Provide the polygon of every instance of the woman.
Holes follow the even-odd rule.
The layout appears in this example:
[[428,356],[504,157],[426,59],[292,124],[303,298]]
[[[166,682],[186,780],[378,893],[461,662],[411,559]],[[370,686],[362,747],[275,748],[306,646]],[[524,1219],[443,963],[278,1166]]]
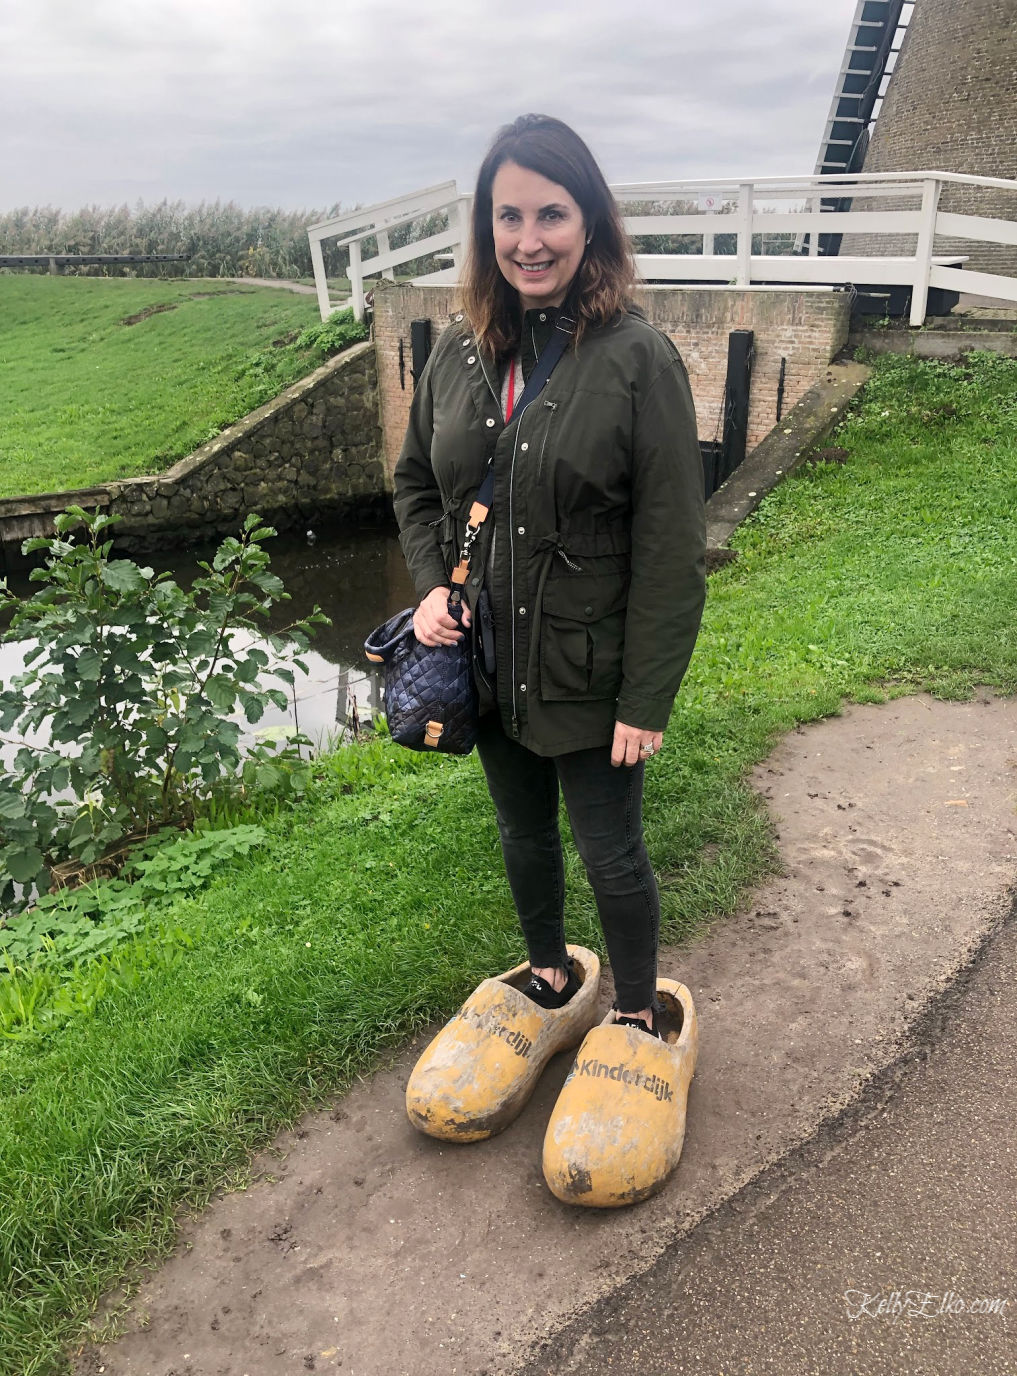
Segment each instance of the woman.
[[[440,338],[416,388],[406,438],[395,472],[395,506],[404,553],[421,600],[413,621],[417,638],[427,645],[449,644],[464,634],[447,610],[450,585],[473,501],[492,459],[495,483],[492,513],[480,528],[465,589],[465,633],[473,634],[479,597],[485,590],[493,612],[496,669],[489,677],[478,660],[482,713],[478,748],[497,814],[506,870],[529,954],[527,998],[543,1010],[565,1009],[583,984],[565,944],[558,792],[563,792],[575,840],[593,887],[615,981],[615,1024],[658,1037],[660,1016],[656,974],[660,899],[642,840],[641,807],[645,764],[659,749],[679,685],[693,650],[705,596],[703,480],[689,380],[677,351],[628,301],[633,269],[624,227],[602,174],[582,139],[557,119],[526,115],[499,132],[479,171],[460,311]],[[521,411],[515,406],[549,339],[564,328],[572,339],[541,393]]]

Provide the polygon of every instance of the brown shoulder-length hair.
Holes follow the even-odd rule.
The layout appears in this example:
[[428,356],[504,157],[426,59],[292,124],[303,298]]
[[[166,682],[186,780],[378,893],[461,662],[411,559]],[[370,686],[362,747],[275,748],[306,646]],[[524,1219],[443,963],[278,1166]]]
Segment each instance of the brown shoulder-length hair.
[[517,291],[502,277],[494,251],[492,184],[498,170],[507,161],[526,168],[565,188],[581,208],[589,242],[566,299],[576,319],[575,343],[579,342],[588,327],[606,324],[626,308],[634,275],[630,246],[617,206],[601,171],[585,142],[566,123],[552,117],[529,113],[500,129],[479,169],[473,205],[470,238],[459,294],[462,306],[471,321],[479,343],[496,357],[515,350],[520,337],[521,317]]

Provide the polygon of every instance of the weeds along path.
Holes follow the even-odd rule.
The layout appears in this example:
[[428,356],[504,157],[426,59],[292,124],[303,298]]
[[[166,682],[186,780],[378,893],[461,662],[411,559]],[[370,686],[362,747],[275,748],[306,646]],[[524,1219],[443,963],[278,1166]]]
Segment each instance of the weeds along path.
[[900,1056],[925,1008],[952,980],[1006,911],[1017,868],[1017,701],[979,694],[970,703],[941,702],[924,695],[861,707],[789,734],[753,776],[777,829],[783,873],[755,890],[740,911],[687,948],[665,950],[662,970],[689,983],[701,1020],[701,1058],[691,1092],[686,1146],[678,1171],[661,1196],[628,1211],[585,1211],[558,1204],[542,1184],[539,1161],[544,1126],[571,1059],[557,1057],[520,1119],[497,1139],[459,1148],[420,1137],[406,1120],[402,1093],[420,1041],[328,1110],[306,1116],[256,1159],[248,1188],[219,1197],[203,1215],[185,1224],[174,1256],[142,1284],[125,1319],[125,1337],[84,1351],[75,1372],[138,1376],[175,1371],[194,1376],[287,1376],[295,1370],[340,1371],[346,1376],[437,1376],[510,1370],[570,1315],[640,1273],[702,1218],[862,1092],[868,1079]]

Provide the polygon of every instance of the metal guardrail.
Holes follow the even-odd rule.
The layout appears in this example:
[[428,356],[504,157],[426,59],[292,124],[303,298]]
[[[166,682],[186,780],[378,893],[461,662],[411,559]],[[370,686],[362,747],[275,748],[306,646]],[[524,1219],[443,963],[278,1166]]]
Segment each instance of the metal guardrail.
[[61,266],[95,265],[182,261],[188,261],[191,254],[96,254],[46,253],[40,254],[26,254],[0,255],[0,268],[48,266],[51,272],[57,272]]
[[[625,215],[625,225],[631,235],[695,235],[702,243],[698,253],[636,254],[636,267],[644,279],[659,282],[701,282],[741,287],[795,285],[817,288],[857,283],[910,287],[912,327],[924,323],[930,287],[1017,302],[1017,277],[965,269],[962,256],[933,256],[936,235],[1017,246],[1017,181],[937,171],[912,172],[623,183],[610,188],[620,204],[650,203],[653,213]],[[365,278],[380,274],[391,277],[396,266],[450,248],[454,265],[413,279],[415,284],[456,283],[468,234],[470,197],[457,193],[455,182],[448,182],[311,227],[309,234],[322,319],[332,312],[320,244],[331,237],[350,250],[349,275],[354,313],[362,320],[365,309]],[[947,183],[1015,192],[1013,220],[938,210],[940,194]],[[915,253],[901,256],[820,255],[820,234],[916,235]],[[388,233],[438,211],[447,214],[448,229],[390,250]],[[823,208],[823,199],[914,200],[914,208],[830,210]],[[794,235],[806,253],[753,253],[753,238]],[[714,253],[717,235],[734,236],[734,253]],[[375,238],[379,253],[365,260],[362,244]],[[681,204],[679,213],[669,213],[667,205]]]

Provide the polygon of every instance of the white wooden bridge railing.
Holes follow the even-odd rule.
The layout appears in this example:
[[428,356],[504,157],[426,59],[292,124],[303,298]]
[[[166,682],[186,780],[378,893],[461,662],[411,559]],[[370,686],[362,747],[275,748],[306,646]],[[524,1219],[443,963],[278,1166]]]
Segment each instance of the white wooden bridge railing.
[[[616,184],[611,189],[620,205],[649,204],[654,211],[624,216],[631,235],[696,235],[703,246],[697,253],[636,255],[636,267],[645,280],[723,282],[742,287],[758,283],[824,286],[860,283],[912,288],[910,324],[924,323],[929,287],[1017,302],[1017,276],[967,270],[962,257],[934,255],[936,235],[1017,247],[1017,181],[936,171]],[[365,278],[382,274],[391,278],[397,266],[447,249],[454,262],[448,267],[413,279],[415,283],[456,283],[468,234],[470,197],[458,193],[455,182],[447,182],[310,227],[309,236],[322,319],[332,311],[320,244],[329,239],[349,248],[352,306],[359,320],[365,311]],[[1013,192],[1013,218],[1004,219],[939,210],[942,187],[948,183]],[[819,235],[914,235],[915,252],[901,256],[819,255]],[[437,212],[445,212],[449,227],[392,251],[388,232]],[[795,236],[798,253],[753,253],[753,237]],[[822,200],[864,199],[865,208],[840,211],[821,208]],[[714,252],[716,235],[735,236],[734,254]],[[377,255],[365,260],[362,246],[368,238],[377,241]],[[895,208],[879,209],[879,200],[893,200]],[[666,206],[683,203],[679,213],[669,213]],[[906,209],[897,208],[902,200],[914,203]]]

